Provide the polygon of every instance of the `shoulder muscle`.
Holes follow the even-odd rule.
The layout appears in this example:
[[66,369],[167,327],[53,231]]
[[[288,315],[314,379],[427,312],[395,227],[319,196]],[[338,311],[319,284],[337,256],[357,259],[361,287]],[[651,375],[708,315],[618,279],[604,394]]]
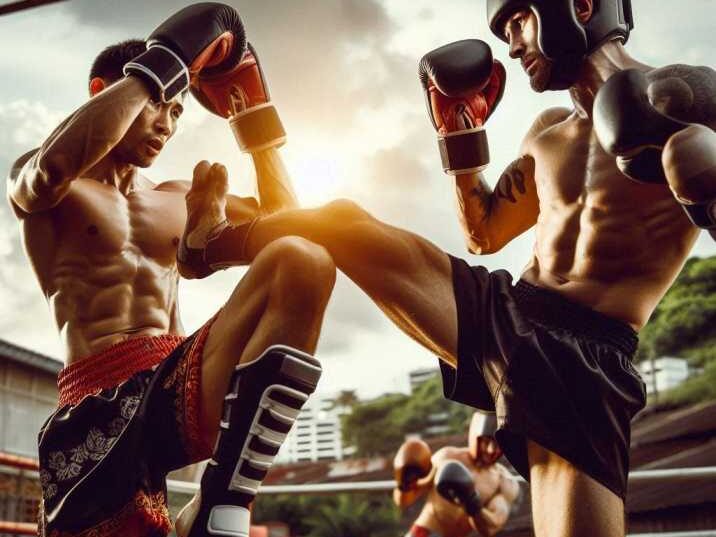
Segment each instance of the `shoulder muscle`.
[[21,170],[30,159],[38,152],[39,148],[35,148],[27,152],[15,160],[10,169],[7,178],[7,199],[17,217],[20,218],[27,214],[14,200],[13,195],[16,187],[16,183],[20,175]]

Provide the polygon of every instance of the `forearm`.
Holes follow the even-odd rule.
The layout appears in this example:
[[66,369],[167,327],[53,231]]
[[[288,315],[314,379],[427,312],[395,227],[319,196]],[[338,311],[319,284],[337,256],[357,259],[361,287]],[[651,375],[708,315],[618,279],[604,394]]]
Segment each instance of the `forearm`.
[[493,193],[481,173],[456,175],[456,194],[458,210],[458,216],[469,250],[474,253],[482,253],[491,250],[490,239],[486,229],[493,201]]
[[472,517],[471,518],[471,524],[480,535],[484,537],[490,537],[498,531],[498,526],[494,516],[488,509],[482,508],[479,513]]
[[269,214],[281,210],[295,208],[299,206],[289,175],[276,147],[269,149],[251,154],[255,166],[257,177],[257,186],[262,212]]
[[37,155],[37,166],[45,173],[47,182],[54,188],[60,187],[63,182],[70,181],[80,176],[98,162],[118,143],[149,100],[149,93],[144,84],[134,77],[127,77],[106,89],[88,101],[61,124],[42,145]]
[[507,520],[507,515],[509,511],[509,506],[507,506],[504,499],[499,495],[493,498],[486,506],[482,507],[476,515],[471,518],[471,522],[474,528],[484,537],[490,537],[495,534],[503,527]]

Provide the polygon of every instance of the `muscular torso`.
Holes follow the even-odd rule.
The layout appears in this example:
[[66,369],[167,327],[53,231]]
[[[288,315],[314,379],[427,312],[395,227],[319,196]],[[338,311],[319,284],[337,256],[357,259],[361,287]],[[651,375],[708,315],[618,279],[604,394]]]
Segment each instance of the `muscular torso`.
[[116,188],[91,179],[76,179],[72,184],[69,192],[54,209],[25,215],[21,224],[24,243],[43,292],[48,300],[67,353],[67,364],[80,360],[123,340],[140,335],[181,334],[182,328],[177,308],[178,275],[175,258],[177,246],[185,225],[186,215],[184,196],[188,185],[180,182],[163,183],[157,187],[145,179],[138,180],[136,190],[125,195]]
[[565,112],[564,116],[530,140],[527,148],[528,154],[534,158],[536,187],[539,199],[539,215],[536,227],[536,242],[532,258],[522,275],[524,279],[536,285],[552,289],[575,301],[630,324],[637,329],[642,327],[679,272],[698,234],[666,186],[639,184],[624,177],[616,166],[615,159],[604,152],[596,138],[591,121]]
[[[444,537],[465,537],[473,533],[474,529],[470,526],[469,519],[464,510],[460,507],[451,503],[438,494],[434,485],[428,493],[424,507],[416,520],[415,524],[425,527]],[[448,461],[456,460],[464,464],[471,471],[475,487],[484,506],[499,492],[502,472],[506,471],[496,464],[486,467],[479,467],[472,461],[467,448],[446,447],[436,452],[433,458],[433,463],[438,469]]]

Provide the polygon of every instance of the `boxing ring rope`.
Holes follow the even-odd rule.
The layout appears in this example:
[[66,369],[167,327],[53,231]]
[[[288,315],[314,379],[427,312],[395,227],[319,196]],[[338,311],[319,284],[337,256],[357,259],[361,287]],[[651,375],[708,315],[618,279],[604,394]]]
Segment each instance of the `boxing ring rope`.
[[[0,452],[0,465],[22,471],[28,471],[32,474],[39,470],[39,465],[37,460],[31,458]],[[0,521],[0,534],[27,535],[37,535],[37,524],[33,523],[8,521]]]
[[5,534],[3,533],[18,535],[37,535],[37,524],[31,523],[16,522],[0,521],[0,534]]
[[[260,487],[260,494],[278,494],[311,493],[316,494],[346,492],[379,492],[390,491],[395,487],[395,483],[392,479],[383,481],[357,482],[322,483],[295,485],[265,485]],[[672,481],[687,482],[697,479],[709,478],[716,479],[716,466],[712,467],[705,467],[632,471],[629,475],[630,484],[652,482],[668,479]],[[168,491],[193,495],[198,489],[199,483],[171,480],[167,480]],[[516,476],[518,480],[524,482],[523,478]]]
[[[297,485],[265,485],[260,487],[259,494],[321,494],[347,492],[383,492],[390,491],[395,487],[395,483],[392,479],[383,481],[329,483],[320,483]],[[639,470],[629,472],[629,483],[652,483],[667,480],[686,483],[699,479],[716,479],[716,466],[673,469]],[[716,530],[695,531],[630,534],[626,537],[716,537]],[[167,480],[168,491],[187,494],[194,494],[200,486],[196,483],[172,480]],[[515,476],[520,482],[526,482],[521,476]]]
[[[386,492],[392,490],[396,484],[391,479],[382,481],[330,483],[320,483],[297,485],[265,485],[260,488],[260,494],[295,494],[300,493],[315,494],[345,492]],[[657,482],[666,479],[685,483],[704,478],[716,479],[716,466],[705,467],[632,471],[629,475],[629,482],[633,484],[639,482]],[[38,461],[33,459],[0,452],[0,466],[5,466],[27,471],[34,472],[38,471]],[[0,521],[0,533],[6,533],[20,535],[36,535],[38,525],[31,523]],[[651,533],[645,534],[631,534],[627,537],[716,537],[716,530],[705,530],[703,531]],[[168,491],[183,494],[193,494],[198,491],[199,483],[174,480],[167,480]]]

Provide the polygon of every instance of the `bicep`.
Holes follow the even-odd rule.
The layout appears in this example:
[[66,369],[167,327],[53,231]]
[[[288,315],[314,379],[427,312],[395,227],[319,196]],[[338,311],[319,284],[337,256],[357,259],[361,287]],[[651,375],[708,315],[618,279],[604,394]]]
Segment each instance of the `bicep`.
[[490,513],[490,519],[491,525],[495,531],[499,530],[508,520],[510,512],[510,503],[503,495],[498,493],[483,507]]

